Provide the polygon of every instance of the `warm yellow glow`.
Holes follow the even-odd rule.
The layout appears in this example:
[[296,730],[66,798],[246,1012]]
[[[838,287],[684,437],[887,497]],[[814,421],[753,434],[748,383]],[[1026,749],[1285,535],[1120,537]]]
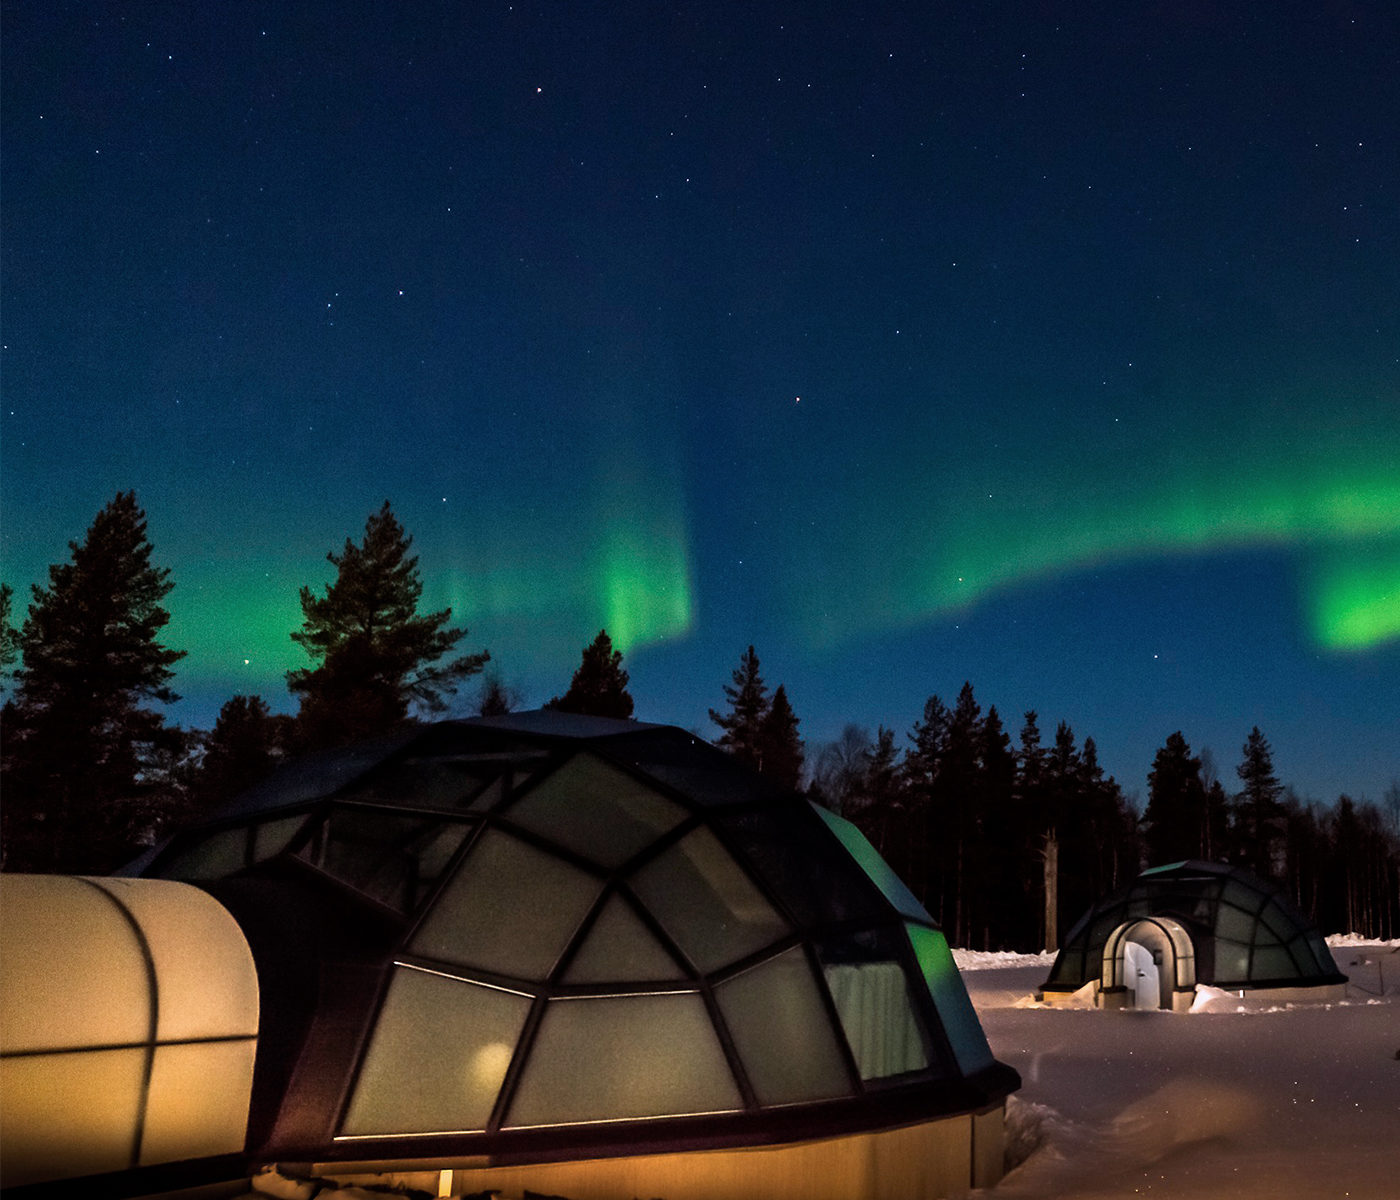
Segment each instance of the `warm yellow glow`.
[[4,951],[0,958],[0,1052],[49,1049],[74,1045],[119,1045],[146,1041],[149,1036],[149,985],[139,943],[120,911],[95,889],[80,880],[66,877],[0,875],[0,927]]
[[512,1057],[512,1048],[503,1042],[492,1042],[483,1046],[472,1055],[469,1069],[472,1090],[497,1091],[503,1081]]
[[63,1055],[41,1055],[0,1059],[0,1180],[4,1189],[41,1181],[125,1169],[131,1165],[144,1066],[144,1050],[131,1049]]
[[171,881],[0,875],[0,1188],[239,1151],[244,1143],[258,1025],[258,989],[254,961],[238,926],[217,901],[195,888]]
[[[521,1166],[479,1166],[451,1171],[451,1195],[498,1191],[506,1195],[537,1194],[569,1196],[572,1200],[609,1200],[631,1196],[664,1196],[668,1200],[922,1200],[967,1195],[970,1188],[991,1188],[1001,1179],[1004,1159],[1003,1108],[999,1105],[984,1113],[943,1118],[894,1129],[781,1145],[684,1153],[648,1154]],[[315,1173],[349,1186],[390,1182],[442,1194],[442,1174],[438,1170],[406,1173],[377,1162],[348,1170],[333,1164],[317,1164]]]

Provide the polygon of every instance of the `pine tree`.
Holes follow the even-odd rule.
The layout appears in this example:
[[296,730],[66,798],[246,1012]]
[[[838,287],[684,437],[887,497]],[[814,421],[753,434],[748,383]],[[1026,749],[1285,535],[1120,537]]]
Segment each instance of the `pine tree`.
[[222,706],[214,727],[205,740],[205,751],[194,787],[196,803],[205,810],[218,806],[262,780],[276,768],[292,739],[292,718],[271,713],[265,701],[259,696],[235,695]]
[[288,689],[301,698],[297,734],[304,747],[341,744],[389,729],[404,722],[415,704],[430,712],[441,712],[460,681],[479,672],[490,657],[485,651],[441,661],[466,635],[467,630],[449,628],[451,608],[419,616],[417,611],[423,588],[416,557],[409,554],[412,543],[386,503],[367,519],[363,542],[358,546],[348,539],[341,554],[329,553],[326,559],[337,568],[337,577],[318,598],[308,586],[299,591],[305,624],[290,637],[304,648],[316,666],[287,673]]
[[634,705],[627,688],[630,676],[621,666],[622,654],[615,650],[606,630],[601,630],[592,643],[584,649],[580,665],[574,674],[569,688],[563,696],[551,699],[544,707],[558,711],[624,719],[632,717]]
[[969,902],[970,880],[981,875],[984,865],[981,813],[979,809],[979,773],[982,732],[981,711],[970,682],[964,682],[949,720],[940,767],[934,782],[933,808],[942,824],[947,853],[943,865],[945,894],[940,907],[947,906],[947,930],[953,945],[967,947],[972,943]]
[[1016,794],[1016,760],[998,711],[994,704],[988,708],[982,723],[981,768],[979,808],[983,815],[987,878],[985,886],[978,888],[983,948],[1009,948],[1030,943],[1034,929],[1026,927],[1033,912],[1027,907],[1024,868],[1029,859],[1030,831]]
[[1058,844],[1051,832],[1045,814],[1047,799],[1045,750],[1041,742],[1037,711],[1029,710],[1024,713],[1020,732],[1015,789],[1016,804],[1023,816],[1029,836],[1026,867],[1027,878],[1040,877],[1041,887],[1036,891],[1040,898],[1040,910],[1035,917],[1039,935],[1031,944],[1039,948],[1050,948],[1058,939],[1057,919],[1058,909]]
[[893,863],[911,888],[936,918],[942,887],[942,838],[933,809],[934,786],[941,764],[951,714],[939,696],[933,693],[924,703],[921,721],[916,722],[907,736],[910,745],[902,760],[901,811],[896,822],[896,835],[891,841]]
[[0,692],[7,688],[12,669],[19,658],[19,630],[12,624],[13,589],[7,584],[0,584]]
[[132,492],[121,492],[98,513],[82,544],[70,542],[71,562],[50,566],[48,587],[32,586],[33,599],[18,641],[23,657],[4,722],[5,866],[13,870],[109,871],[117,866],[151,830],[143,827],[150,815],[148,770],[178,754],[183,740],[148,703],[173,703],[172,668],[185,654],[162,646],[158,638],[170,615],[161,603],[173,588],[168,569],[153,567],[145,515]]
[[1157,753],[1148,776],[1149,797],[1143,820],[1146,826],[1146,845],[1150,864],[1157,865],[1203,856],[1208,842],[1207,832],[1209,820],[1205,788],[1201,779],[1201,760],[1191,754],[1190,748],[1181,731],[1171,734]]
[[1243,759],[1236,771],[1244,786],[1236,799],[1237,839],[1241,860],[1263,879],[1275,875],[1275,848],[1281,843],[1285,813],[1279,798],[1284,790],[1274,773],[1271,746],[1256,725],[1251,731],[1242,749]]
[[[1064,916],[1077,910],[1072,885],[1076,882],[1074,868],[1077,864],[1075,837],[1075,823],[1082,797],[1082,759],[1076,747],[1074,734],[1068,723],[1061,721],[1057,726],[1054,743],[1045,758],[1042,791],[1043,804],[1038,821],[1041,831],[1046,943],[1046,949],[1057,948],[1059,931],[1064,928]],[[1061,887],[1066,881],[1072,886]]]
[[780,683],[759,725],[757,744],[760,771],[778,787],[786,791],[797,791],[801,785],[804,762],[804,747],[798,732],[799,721],[788,699],[784,686]]
[[730,709],[726,714],[710,708],[708,717],[723,730],[717,744],[740,760],[757,769],[761,764],[760,745],[764,721],[768,714],[770,705],[766,687],[760,675],[760,664],[754,648],[751,644],[742,656],[739,665],[732,673],[732,684],[723,688]]

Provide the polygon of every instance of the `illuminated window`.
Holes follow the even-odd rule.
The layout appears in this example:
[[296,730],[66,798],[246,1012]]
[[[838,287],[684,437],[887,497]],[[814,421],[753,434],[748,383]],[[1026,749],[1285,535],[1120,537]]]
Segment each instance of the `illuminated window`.
[[465,862],[446,886],[411,943],[413,953],[445,962],[477,967],[524,980],[544,980],[600,892],[599,880],[520,840],[497,831],[488,831],[469,851]]
[[709,829],[697,829],[637,872],[632,881],[633,889],[685,953],[701,971],[709,971],[739,959],[774,942],[788,932],[786,925]]
[[833,1097],[850,1093],[851,1083],[815,979],[800,946],[787,951],[721,984],[716,990],[717,1000],[760,1104],[774,1105]]
[[342,1128],[344,1136],[383,1135],[480,1130],[486,1127],[531,1003],[530,997],[403,966],[396,969],[361,1070]]
[[742,1099],[700,995],[693,993],[552,1000],[548,1006],[506,1121],[508,1127],[531,1126],[732,1111],[742,1108]]

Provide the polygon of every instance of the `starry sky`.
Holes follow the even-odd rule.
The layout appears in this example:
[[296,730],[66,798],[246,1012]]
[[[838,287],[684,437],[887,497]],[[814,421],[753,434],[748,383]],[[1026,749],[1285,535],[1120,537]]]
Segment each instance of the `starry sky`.
[[332,579],[326,559],[387,498],[416,541],[430,606],[449,606],[529,706],[563,692],[583,646],[605,625],[624,651],[639,716],[701,730],[746,645],[756,645],[769,686],[784,682],[810,744],[834,738],[847,721],[908,731],[931,692],[951,701],[967,679],[1015,732],[1026,708],[1096,739],[1105,768],[1141,796],[1154,752],[1178,728],[1230,786],[1251,725],[1271,738],[1278,774],[1307,798],[1379,797],[1400,775],[1400,14],[1389,0],[1270,5],[1222,2],[754,4],[123,3],[4,0],[1,569],[22,599],[119,488],[137,491],[158,561],[174,572],[167,643],[185,650],[172,719],[204,727],[236,691],[291,709],[282,676],[307,661],[287,635],[301,623],[296,589]]

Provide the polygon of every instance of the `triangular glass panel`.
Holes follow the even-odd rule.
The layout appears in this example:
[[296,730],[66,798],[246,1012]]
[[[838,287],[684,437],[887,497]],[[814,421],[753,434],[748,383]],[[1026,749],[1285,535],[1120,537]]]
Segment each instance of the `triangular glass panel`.
[[472,966],[518,979],[536,981],[546,978],[597,898],[601,881],[537,848],[497,830],[488,830],[471,848],[437,898],[410,943],[411,952],[444,962]]
[[630,775],[592,755],[580,753],[532,788],[507,811],[508,819],[606,867],[618,867],[687,817],[686,810]]
[[562,977],[564,982],[573,984],[677,980],[683,978],[685,973],[620,895],[614,894],[606,903]]
[[631,883],[636,895],[699,970],[706,973],[738,960],[786,936],[790,929],[712,832],[702,827],[691,832],[637,872]]

